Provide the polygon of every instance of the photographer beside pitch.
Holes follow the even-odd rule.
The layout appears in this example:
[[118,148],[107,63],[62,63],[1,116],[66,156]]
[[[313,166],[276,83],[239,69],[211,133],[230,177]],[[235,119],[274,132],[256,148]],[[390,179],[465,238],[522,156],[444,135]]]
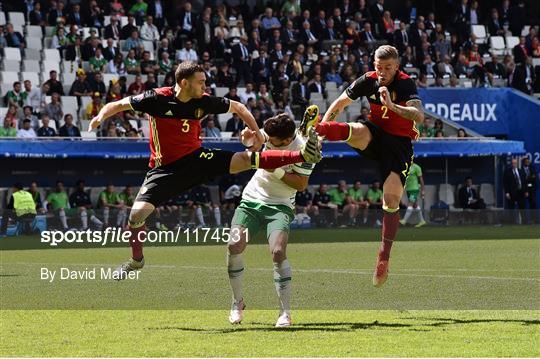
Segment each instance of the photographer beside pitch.
[[[95,129],[106,119],[119,112],[130,110],[145,112],[150,116],[150,146],[151,154],[149,164],[150,169],[147,174],[130,212],[128,228],[131,232],[130,241],[132,252],[132,257],[116,269],[116,278],[123,279],[128,272],[139,270],[144,266],[143,247],[145,232],[145,220],[159,205],[191,188],[221,175],[240,172],[255,168],[272,169],[288,164],[303,162],[317,163],[322,158],[316,133],[312,130],[305,146],[300,151],[274,151],[256,152],[261,146],[265,139],[258,127],[254,118],[243,104],[225,98],[210,96],[205,93],[206,76],[203,67],[193,62],[185,61],[178,66],[175,75],[176,85],[146,91],[139,95],[127,97],[105,105],[89,124],[89,131]],[[235,152],[210,149],[201,146],[202,142],[199,136],[201,131],[201,119],[208,114],[219,114],[228,112],[237,113],[254,134],[254,143],[251,151]]]
[[[373,284],[378,287],[387,281],[390,252],[399,226],[399,206],[405,182],[414,156],[412,143],[419,135],[416,125],[423,122],[424,114],[414,81],[406,74],[399,70],[399,56],[396,48],[385,44],[376,49],[374,63],[376,71],[367,72],[347,88],[330,106],[319,125],[316,120],[302,122],[301,129],[304,133],[314,126],[319,135],[330,141],[345,141],[359,153],[378,162],[383,181],[383,219],[381,244],[373,277]],[[371,112],[370,120],[362,123],[346,123],[334,122],[343,110],[354,101],[364,96],[368,98]]]

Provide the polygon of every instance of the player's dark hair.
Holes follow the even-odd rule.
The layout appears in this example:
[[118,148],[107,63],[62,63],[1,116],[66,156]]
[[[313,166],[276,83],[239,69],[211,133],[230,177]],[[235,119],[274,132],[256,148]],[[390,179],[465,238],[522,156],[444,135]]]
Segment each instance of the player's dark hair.
[[183,61],[185,62],[180,63],[177,68],[175,74],[175,79],[178,84],[182,81],[181,80],[190,78],[192,76],[197,72],[204,72],[204,71],[203,67],[195,62],[187,61]]
[[375,52],[375,59],[386,60],[393,59],[397,60],[399,57],[398,51],[395,47],[388,45],[381,45]]
[[276,137],[282,140],[292,137],[294,135],[296,128],[294,121],[285,113],[281,113],[277,115],[269,118],[264,124],[264,130],[268,136],[272,137]]
[[22,183],[18,182],[16,183],[12,186],[18,190],[22,190],[24,188]]

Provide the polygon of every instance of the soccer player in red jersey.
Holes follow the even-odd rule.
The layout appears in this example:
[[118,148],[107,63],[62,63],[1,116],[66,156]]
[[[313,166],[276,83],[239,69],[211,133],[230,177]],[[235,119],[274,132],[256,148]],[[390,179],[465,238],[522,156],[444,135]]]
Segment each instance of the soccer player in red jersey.
[[[131,109],[144,112],[150,116],[150,143],[151,155],[147,174],[130,212],[128,228],[131,232],[130,242],[133,256],[126,262],[116,269],[113,275],[114,279],[125,279],[128,272],[140,269],[144,266],[144,260],[141,239],[145,234],[145,221],[155,208],[170,198],[178,195],[195,186],[225,174],[234,173],[256,168],[273,169],[288,164],[303,162],[316,163],[322,158],[317,135],[314,130],[310,132],[305,146],[299,151],[270,151],[258,152],[265,140],[256,123],[255,119],[243,104],[224,98],[205,95],[205,74],[202,67],[192,62],[183,62],[178,67],[175,74],[176,84],[172,87],[157,88],[137,95],[106,104],[90,122],[89,131],[98,127],[102,121],[119,112]],[[246,124],[253,133],[254,141],[251,151],[233,152],[205,148],[200,145],[201,119],[208,114],[228,113],[236,113]]]
[[[423,108],[414,81],[407,75],[399,70],[398,51],[393,46],[383,45],[376,50],[374,64],[376,70],[366,73],[352,84],[330,106],[319,125],[316,120],[302,122],[300,128],[304,133],[314,126],[318,134],[330,141],[344,140],[359,153],[378,162],[383,180],[383,216],[382,239],[372,283],[378,287],[387,281],[390,252],[399,224],[399,205],[405,181],[413,159],[413,147],[411,141],[418,138],[417,124],[422,123],[424,118]],[[345,123],[333,122],[348,105],[362,96],[366,96],[370,104],[370,120],[363,123]]]

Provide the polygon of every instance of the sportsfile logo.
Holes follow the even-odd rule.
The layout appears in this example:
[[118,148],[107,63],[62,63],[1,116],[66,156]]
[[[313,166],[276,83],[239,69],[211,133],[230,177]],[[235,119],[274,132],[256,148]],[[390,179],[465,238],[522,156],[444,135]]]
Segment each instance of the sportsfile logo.
[[436,113],[440,116],[456,122],[467,121],[487,122],[490,121],[496,122],[497,118],[495,112],[497,107],[497,103],[475,103],[471,104],[465,103],[464,104],[458,103],[449,104],[439,103],[436,104],[432,103],[426,103],[424,106],[426,110]]
[[[204,228],[184,229],[180,228],[175,231],[156,231],[138,232],[136,238],[139,242],[160,243],[178,243],[183,242],[191,244],[240,242],[243,238],[247,243],[250,239],[248,229],[232,228]],[[108,244],[121,243],[129,243],[132,235],[131,231],[126,231],[119,228],[108,228],[103,231],[93,231],[89,229],[85,231],[67,230],[69,231],[43,231],[41,234],[41,243],[45,243],[51,246],[57,246],[62,243],[75,244],[89,243],[104,246]]]

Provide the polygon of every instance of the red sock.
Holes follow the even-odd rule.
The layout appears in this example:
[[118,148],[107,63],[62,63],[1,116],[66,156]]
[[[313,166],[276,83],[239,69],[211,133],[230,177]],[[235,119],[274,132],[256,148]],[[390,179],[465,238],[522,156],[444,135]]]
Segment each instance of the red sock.
[[379,251],[379,255],[380,259],[384,260],[388,260],[390,256],[390,251],[398,229],[399,223],[399,212],[392,213],[384,211],[383,216],[382,233],[382,237],[381,246]]
[[317,133],[321,136],[325,137],[328,141],[334,141],[347,140],[350,135],[350,127],[347,123],[333,122],[324,122],[318,124],[315,129]]
[[142,227],[132,228],[128,224],[128,230],[131,231],[130,241],[130,245],[132,249],[132,258],[139,261],[143,258],[143,242],[139,240],[139,233],[144,232],[140,235],[140,239],[144,240],[146,235],[145,231],[146,231],[145,225],[140,226]]
[[254,168],[269,169],[274,169],[289,164],[299,163],[305,161],[300,152],[300,151],[274,150],[269,150],[258,153],[259,161],[255,163],[256,167]]

